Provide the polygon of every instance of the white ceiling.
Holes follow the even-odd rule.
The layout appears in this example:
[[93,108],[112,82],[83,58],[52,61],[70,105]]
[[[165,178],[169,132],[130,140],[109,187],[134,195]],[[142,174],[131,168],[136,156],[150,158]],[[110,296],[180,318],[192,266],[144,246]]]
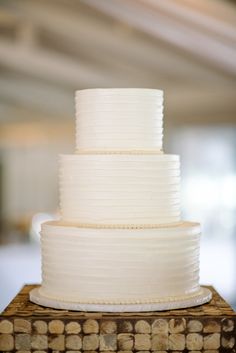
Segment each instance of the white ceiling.
[[163,88],[165,92],[167,121],[186,123],[197,122],[236,122],[236,101],[235,97],[236,79],[236,7],[231,2],[215,0],[181,0],[61,0],[4,0],[0,4],[0,123],[26,121],[48,121],[54,119],[62,121],[72,121],[74,112],[73,102],[74,90],[91,87],[150,87]]

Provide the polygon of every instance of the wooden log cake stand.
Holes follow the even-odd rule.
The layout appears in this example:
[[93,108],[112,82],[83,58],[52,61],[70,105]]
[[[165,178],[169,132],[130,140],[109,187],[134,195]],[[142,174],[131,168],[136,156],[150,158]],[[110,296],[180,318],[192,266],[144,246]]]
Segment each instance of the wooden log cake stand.
[[213,288],[209,287],[213,293],[213,297],[210,303],[193,308],[158,312],[126,313],[93,313],[50,309],[29,302],[29,291],[37,286],[31,285],[26,285],[9,305],[0,317],[0,351],[24,353],[33,352],[37,353],[52,352],[64,352],[73,353],[84,352],[91,353],[100,352],[109,353],[113,352],[128,353],[134,352],[145,353],[151,352],[160,353],[172,352],[177,353],[183,352],[200,353],[236,352],[236,314],[232,309],[219,295]]

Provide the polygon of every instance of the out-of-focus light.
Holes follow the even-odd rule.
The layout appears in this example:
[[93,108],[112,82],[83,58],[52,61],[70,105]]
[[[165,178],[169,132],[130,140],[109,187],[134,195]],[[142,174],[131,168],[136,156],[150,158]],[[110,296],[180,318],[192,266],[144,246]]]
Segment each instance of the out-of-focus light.
[[229,209],[233,209],[236,208],[236,174],[227,174],[229,175],[213,178],[209,175],[196,175],[187,179],[183,188],[183,196],[185,201],[192,206],[200,207],[205,210],[207,209],[212,210],[221,207]]
[[209,177],[204,175],[196,175],[193,177],[188,178],[183,189],[183,196],[187,203],[193,206],[196,206],[202,209],[210,209],[215,208],[215,206],[219,204],[219,192],[218,194],[219,186],[219,182],[217,179],[213,180]]
[[224,238],[216,240],[212,240],[202,237],[201,245],[200,258],[201,271],[200,272],[200,283],[213,285],[219,290],[222,295],[227,296],[230,301],[234,302],[234,289],[235,283],[233,279],[235,278],[235,262],[234,243],[233,239],[225,241]]
[[222,180],[221,199],[223,206],[229,209],[231,209],[236,208],[236,175],[234,174],[229,174]]

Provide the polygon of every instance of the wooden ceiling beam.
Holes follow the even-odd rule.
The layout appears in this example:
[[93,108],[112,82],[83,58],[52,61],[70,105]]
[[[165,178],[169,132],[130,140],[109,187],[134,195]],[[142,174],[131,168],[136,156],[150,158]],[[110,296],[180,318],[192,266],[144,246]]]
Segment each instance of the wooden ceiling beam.
[[0,42],[0,64],[8,68],[36,77],[49,81],[74,88],[87,87],[93,87],[99,84],[105,86],[110,84],[113,80],[106,73],[84,64],[67,56],[60,54],[59,55],[48,50],[37,47],[26,47],[20,43],[16,43],[1,39]]
[[[42,115],[58,117],[58,119],[63,118],[72,117],[74,113],[73,106],[73,90],[62,89],[56,86],[49,85],[38,80],[29,79],[22,76],[10,74],[6,75],[2,74],[0,78],[0,98],[2,102],[11,102],[15,105],[27,108],[38,112]],[[32,117],[33,120],[36,117]],[[3,116],[4,119],[5,114]]]
[[[229,44],[218,39],[216,35],[211,35],[211,33],[204,33],[190,24],[179,20],[168,15],[155,11],[151,8],[147,6],[146,2],[141,2],[134,0],[115,0],[111,1],[101,0],[80,0],[107,15],[111,16],[117,20],[122,21],[152,36],[157,39],[168,43],[174,47],[184,51],[209,64],[213,65],[219,70],[236,77],[236,48]],[[156,3],[159,4],[160,0]]]
[[[212,80],[225,79],[219,71],[204,66],[197,60],[183,55],[174,48],[166,47],[164,42],[143,34],[132,28],[132,24],[121,22],[119,17],[114,23],[107,20],[105,15],[96,14],[96,7],[93,15],[78,7],[78,11],[74,11],[69,7],[60,6],[64,1],[46,1],[34,2],[26,0],[17,1],[13,0],[9,0],[6,4],[6,8],[17,17],[23,21],[33,23],[35,27],[38,27],[38,31],[43,30],[45,34],[51,34],[53,41],[66,50],[68,48],[69,55],[71,55],[70,48],[72,48],[76,58],[87,54],[88,62],[92,63],[92,67],[98,67],[99,72],[104,70],[107,75],[113,78],[113,84],[119,85],[119,76],[121,76],[120,84],[126,80],[128,84],[139,84],[146,81],[147,84],[155,84],[157,78],[167,77],[168,81],[181,82],[188,81],[190,77],[192,81],[199,82],[202,78]],[[112,1],[106,4],[112,4],[116,7],[116,2]],[[89,0],[85,4],[90,4]]]

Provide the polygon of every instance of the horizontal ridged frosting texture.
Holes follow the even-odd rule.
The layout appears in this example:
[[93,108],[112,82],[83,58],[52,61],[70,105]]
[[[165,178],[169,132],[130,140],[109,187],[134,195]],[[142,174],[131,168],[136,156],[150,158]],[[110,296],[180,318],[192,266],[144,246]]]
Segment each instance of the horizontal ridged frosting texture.
[[145,150],[152,149],[161,150],[162,146],[163,130],[162,126],[163,118],[163,93],[161,90],[147,89],[89,89],[77,91],[75,100],[76,104],[76,150],[127,150],[131,149],[140,150]]
[[127,224],[162,224],[175,223],[180,220],[180,167],[179,156],[166,154],[146,155],[75,155],[60,155],[60,171],[59,175],[60,185],[60,207],[62,220],[67,221],[80,223]]
[[176,226],[164,227],[153,229],[128,230],[120,229],[85,229],[55,221],[43,224],[41,233],[42,255],[42,274],[43,280],[42,293],[49,297],[78,302],[133,302],[180,296],[193,293],[199,289],[199,252],[200,226],[196,223],[180,223]]
[[180,221],[180,167],[179,156],[162,153],[163,92],[159,90],[145,89],[90,89],[76,92],[76,155],[61,155],[59,163],[60,199],[61,221],[47,222],[42,225],[41,237],[42,255],[42,280],[41,294],[49,298],[79,303],[126,304],[165,301],[196,294],[199,290],[199,262],[200,224]]

